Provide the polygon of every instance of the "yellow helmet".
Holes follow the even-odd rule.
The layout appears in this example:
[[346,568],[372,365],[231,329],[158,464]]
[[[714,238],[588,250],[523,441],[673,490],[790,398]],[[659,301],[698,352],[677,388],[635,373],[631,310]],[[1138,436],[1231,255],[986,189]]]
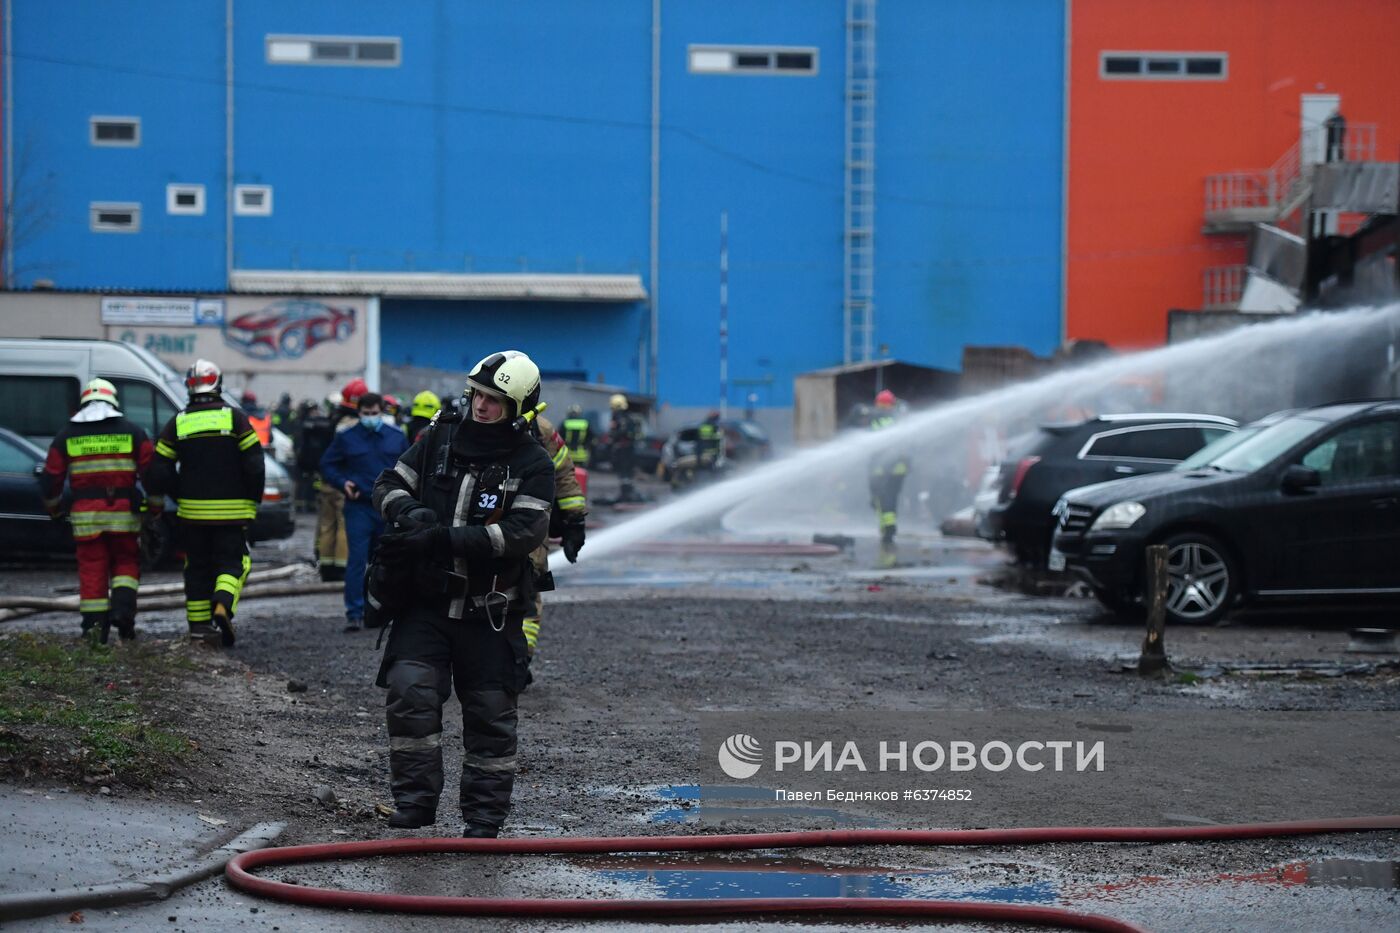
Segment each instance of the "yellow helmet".
[[626,397],[622,394],[618,393],[612,395],[609,400],[610,408],[615,411],[624,411],[628,409],[628,403]]
[[431,418],[441,407],[441,401],[439,397],[429,390],[425,390],[414,396],[411,412],[411,417],[420,417]]
[[114,408],[118,407],[118,399],[116,387],[107,380],[100,378],[94,378],[86,384],[80,398],[80,404],[84,405],[92,401],[108,401]]

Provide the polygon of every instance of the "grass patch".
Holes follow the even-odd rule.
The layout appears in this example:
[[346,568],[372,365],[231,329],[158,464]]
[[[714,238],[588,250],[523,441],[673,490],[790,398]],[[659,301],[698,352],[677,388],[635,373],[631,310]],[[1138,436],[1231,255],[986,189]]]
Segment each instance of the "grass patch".
[[191,749],[190,741],[167,727],[175,714],[170,696],[194,665],[157,642],[104,646],[60,636],[20,633],[0,637],[0,772],[19,779],[39,775],[89,784],[123,783],[142,787],[178,766]]

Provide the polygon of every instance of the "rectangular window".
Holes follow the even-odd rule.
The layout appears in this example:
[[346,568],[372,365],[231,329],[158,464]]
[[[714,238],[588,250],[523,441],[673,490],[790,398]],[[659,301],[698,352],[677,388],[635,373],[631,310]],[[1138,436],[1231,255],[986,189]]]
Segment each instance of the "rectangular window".
[[167,213],[174,215],[185,215],[198,216],[205,214],[205,187],[201,184],[179,184],[173,183],[167,185]]
[[145,381],[103,374],[103,378],[110,380],[117,389],[120,409],[127,418],[144,429],[154,441],[167,421],[176,414],[176,410],[159,388]]
[[140,145],[140,121],[139,117],[92,116],[89,121],[90,135],[90,144],[96,146],[125,147],[136,147]]
[[818,68],[818,52],[816,48],[796,47],[712,46],[692,45],[688,47],[688,65],[690,72],[698,74],[793,75],[800,76],[816,75]]
[[1100,78],[1107,80],[1225,80],[1228,76],[1228,53],[1219,52],[1101,51],[1100,56]]
[[240,215],[267,216],[272,214],[273,190],[271,186],[263,185],[236,185],[235,190],[235,213]]
[[270,64],[367,66],[396,67],[401,63],[401,40],[395,37],[300,36],[282,35],[267,35],[265,42],[266,59]]
[[111,232],[134,233],[140,231],[140,214],[141,208],[139,203],[115,202],[90,202],[90,229],[95,232]]
[[0,375],[0,411],[5,412],[5,426],[41,446],[46,446],[63,427],[70,415],[78,409],[79,385],[77,379],[64,376],[42,376]]

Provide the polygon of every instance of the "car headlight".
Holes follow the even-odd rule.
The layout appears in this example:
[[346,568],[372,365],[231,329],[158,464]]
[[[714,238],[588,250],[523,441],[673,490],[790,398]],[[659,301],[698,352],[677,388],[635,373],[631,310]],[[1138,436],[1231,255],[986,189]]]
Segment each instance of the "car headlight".
[[1141,503],[1134,501],[1124,501],[1115,504],[1104,510],[1092,524],[1090,531],[1112,530],[1129,528],[1139,520],[1146,512],[1146,508]]

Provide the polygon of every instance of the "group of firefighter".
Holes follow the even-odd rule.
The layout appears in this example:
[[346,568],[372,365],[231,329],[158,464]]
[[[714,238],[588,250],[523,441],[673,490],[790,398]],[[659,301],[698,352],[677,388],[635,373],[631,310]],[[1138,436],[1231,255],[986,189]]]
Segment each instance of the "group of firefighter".
[[[394,828],[413,829],[434,824],[443,787],[442,708],[454,688],[462,708],[464,750],[459,799],[466,837],[494,837],[507,817],[516,769],[517,697],[532,680],[530,666],[540,630],[541,593],[553,588],[545,542],[553,535],[571,563],[584,545],[587,502],[574,465],[590,461],[589,422],[572,408],[560,434],[541,416],[540,371],[525,353],[509,349],[488,355],[469,372],[459,404],[443,407],[431,392],[419,393],[405,431],[383,417],[384,399],[356,379],[342,390],[339,423],[320,457],[320,558],[345,561],[347,630],[388,626],[388,638],[375,683],[385,689]],[[46,505],[56,518],[67,516],[77,545],[82,629],[86,637],[105,643],[113,626],[124,641],[135,637],[141,523],[157,519],[167,496],[175,502],[190,638],[204,644],[233,646],[234,618],[250,566],[246,532],[264,493],[263,435],[244,410],[225,401],[219,366],[201,358],[186,371],[189,404],[166,423],[155,441],[122,414],[113,383],[95,378],[83,389],[78,410],[52,443],[40,479]],[[878,512],[883,554],[893,552],[896,502],[908,462],[894,455],[871,463],[871,498]],[[642,426],[620,394],[611,400],[610,457],[622,483],[622,500],[634,495],[632,451]],[[895,397],[886,391],[878,396],[869,427],[884,428],[895,418]],[[716,417],[707,420],[711,445],[721,429]]]

